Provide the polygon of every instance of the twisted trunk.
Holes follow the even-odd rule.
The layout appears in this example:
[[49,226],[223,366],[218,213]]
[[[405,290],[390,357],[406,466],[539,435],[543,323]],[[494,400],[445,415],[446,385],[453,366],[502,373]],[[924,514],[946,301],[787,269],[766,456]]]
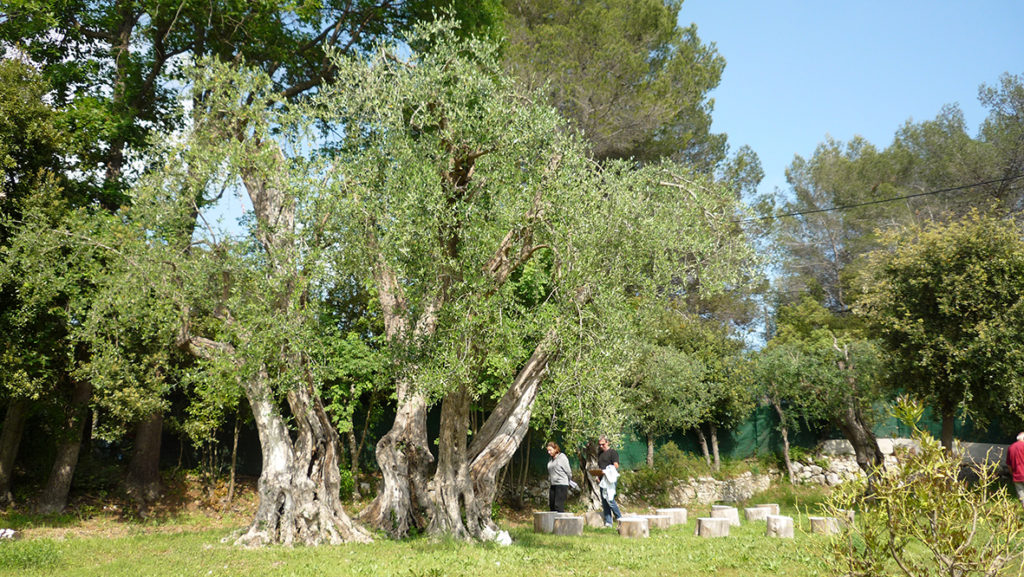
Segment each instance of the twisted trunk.
[[463,386],[447,396],[442,401],[438,460],[437,469],[430,483],[430,520],[427,532],[433,535],[449,535],[457,539],[467,540],[480,536],[479,516],[466,514],[464,522],[463,511],[476,510],[476,500],[467,457],[467,435],[469,419],[470,396]]
[[498,530],[491,517],[492,507],[497,490],[496,478],[501,469],[509,463],[528,431],[533,405],[540,385],[548,370],[555,333],[551,330],[533,352],[525,365],[521,368],[509,389],[503,396],[476,435],[469,449],[470,469],[476,501],[466,507],[466,515],[476,527]]
[[287,394],[296,433],[293,441],[264,372],[259,375],[245,384],[245,391],[253,411],[261,443],[263,466],[258,486],[259,503],[254,518],[247,531],[235,541],[235,545],[256,546],[268,544],[339,544],[343,542],[370,542],[370,535],[350,521],[339,500],[340,478],[338,463],[338,436],[332,427],[320,401],[310,386],[300,387]]
[[848,371],[847,383],[848,388],[843,400],[844,405],[836,424],[853,447],[858,464],[868,477],[869,492],[872,490],[874,479],[884,468],[884,456],[878,444],[877,439],[864,416],[860,401],[856,395],[857,389],[857,381],[854,371],[854,367],[849,348],[845,345],[841,347],[834,339],[833,347],[842,357],[837,363],[840,371]]
[[411,528],[426,529],[426,521],[424,511],[428,504],[426,492],[430,466],[434,460],[427,443],[426,421],[427,405],[424,397],[418,394],[409,396],[401,401],[392,427],[376,444],[377,463],[382,474],[383,484],[375,498],[359,515],[360,520],[374,527],[385,530],[392,537],[404,537]]

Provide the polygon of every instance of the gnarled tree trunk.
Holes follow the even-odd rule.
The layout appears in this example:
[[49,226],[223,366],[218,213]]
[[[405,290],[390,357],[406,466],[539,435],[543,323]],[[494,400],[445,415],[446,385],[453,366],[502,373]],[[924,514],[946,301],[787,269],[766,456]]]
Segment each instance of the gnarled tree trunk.
[[[858,465],[867,474],[869,486],[867,490],[872,491],[873,480],[878,473],[884,470],[884,456],[878,444],[877,439],[864,417],[860,402],[854,393],[858,390],[855,376],[849,376],[848,381],[848,391],[844,398],[844,405],[836,424],[853,447]],[[839,370],[853,372],[853,363],[848,347],[841,347],[835,341],[833,347],[843,356],[838,362]]]
[[528,431],[533,405],[540,385],[548,370],[555,333],[551,331],[534,350],[527,362],[520,370],[511,385],[476,435],[469,449],[470,467],[476,501],[467,507],[466,518],[476,518],[472,521],[481,531],[484,527],[496,530],[491,514],[497,487],[496,478],[499,472],[511,459]]
[[428,532],[434,535],[449,535],[457,539],[469,539],[480,535],[479,517],[472,515],[463,516],[463,511],[476,510],[476,500],[467,457],[467,435],[469,419],[470,396],[463,386],[445,397],[442,403],[437,469],[430,483],[431,508]]
[[339,440],[318,398],[309,386],[296,388],[287,394],[296,431],[293,441],[264,374],[245,384],[246,394],[252,408],[261,442],[263,465],[258,487],[259,503],[255,516],[248,530],[235,541],[237,545],[254,546],[276,543],[287,545],[298,543],[309,545],[371,541],[369,534],[353,523],[345,513],[339,500],[340,478],[338,463]]
[[359,515],[360,520],[374,527],[382,529],[394,537],[404,537],[412,527],[426,529],[426,519],[423,512],[429,503],[426,493],[430,466],[434,460],[427,444],[426,419],[427,408],[425,397],[416,393],[401,401],[392,428],[376,444],[377,462],[382,474],[383,486],[374,499]]

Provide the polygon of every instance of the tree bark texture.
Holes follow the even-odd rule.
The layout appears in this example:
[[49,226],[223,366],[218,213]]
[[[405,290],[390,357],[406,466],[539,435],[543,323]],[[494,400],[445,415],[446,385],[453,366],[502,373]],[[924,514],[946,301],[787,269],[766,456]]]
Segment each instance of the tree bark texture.
[[0,435],[0,507],[5,507],[13,502],[13,497],[11,492],[13,472],[28,412],[28,404],[23,398],[13,398],[9,401]]
[[646,462],[648,467],[654,467],[654,439],[653,435],[649,434],[646,437],[647,452],[646,455]]
[[712,463],[708,445],[707,439],[700,425],[695,428],[696,434],[698,438],[698,442],[701,449],[707,465],[711,468]]
[[427,408],[425,397],[417,394],[400,402],[392,427],[376,444],[377,463],[381,471],[383,484],[375,498],[359,515],[360,520],[395,537],[404,537],[411,528],[425,529],[427,520],[424,512],[429,503],[427,496],[429,472],[434,459],[427,444],[426,420]]
[[473,506],[466,509],[467,517],[476,517],[473,523],[482,530],[485,526],[497,530],[491,516],[492,507],[497,489],[496,478],[500,470],[509,463],[528,431],[533,405],[541,383],[548,372],[555,332],[551,330],[534,350],[527,362],[517,374],[513,382],[475,436],[469,448],[470,471],[476,498]]
[[710,434],[710,438],[713,455],[714,467],[714,471],[719,471],[721,466],[719,446],[717,432],[717,427],[712,423],[708,425]]
[[88,414],[88,405],[92,392],[91,382],[83,380],[76,380],[58,444],[55,458],[49,477],[36,506],[37,512],[42,514],[59,513],[65,508],[74,472],[77,466]]
[[782,424],[779,428],[783,443],[783,453],[784,463],[787,471],[787,475],[791,484],[795,484],[794,472],[790,455],[790,447],[788,437],[788,428],[785,424],[785,414],[779,402],[775,399],[771,399],[770,401],[778,416]]
[[940,441],[943,447],[946,451],[951,453],[953,449],[953,442],[955,419],[955,407],[946,409],[945,406],[941,412],[941,422]]
[[442,402],[437,469],[430,483],[431,508],[428,532],[433,535],[449,535],[457,539],[467,540],[480,535],[479,516],[467,514],[463,520],[463,511],[477,510],[467,454],[467,434],[469,422],[470,395],[463,387],[456,391],[447,395]]
[[158,498],[162,489],[159,468],[163,419],[162,412],[155,412],[137,425],[133,452],[126,479],[126,489],[128,493],[137,504],[142,507]]
[[340,480],[338,461],[338,436],[332,427],[320,401],[314,394],[311,387],[298,387],[287,394],[296,435],[293,440],[264,373],[246,384],[246,394],[252,408],[260,438],[263,464],[258,486],[259,503],[254,518],[247,531],[235,541],[236,545],[257,546],[268,544],[339,544],[343,542],[370,542],[370,535],[350,521],[339,500]]

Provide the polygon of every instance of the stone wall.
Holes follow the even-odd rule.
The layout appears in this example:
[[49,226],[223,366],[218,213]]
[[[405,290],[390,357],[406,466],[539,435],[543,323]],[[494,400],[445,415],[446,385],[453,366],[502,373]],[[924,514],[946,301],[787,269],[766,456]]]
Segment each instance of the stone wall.
[[670,491],[670,504],[675,505],[710,504],[720,502],[738,502],[745,501],[757,494],[770,488],[774,477],[770,474],[754,475],[750,472],[746,472],[735,478],[724,480],[718,480],[707,477],[679,481]]

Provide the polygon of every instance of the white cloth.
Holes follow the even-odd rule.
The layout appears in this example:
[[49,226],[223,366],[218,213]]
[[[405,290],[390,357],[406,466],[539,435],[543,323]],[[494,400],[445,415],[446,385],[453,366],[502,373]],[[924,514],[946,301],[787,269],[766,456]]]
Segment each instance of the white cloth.
[[610,501],[614,501],[616,490],[616,485],[619,473],[614,464],[609,464],[603,471],[603,475],[599,484],[599,486],[602,490],[606,500]]

